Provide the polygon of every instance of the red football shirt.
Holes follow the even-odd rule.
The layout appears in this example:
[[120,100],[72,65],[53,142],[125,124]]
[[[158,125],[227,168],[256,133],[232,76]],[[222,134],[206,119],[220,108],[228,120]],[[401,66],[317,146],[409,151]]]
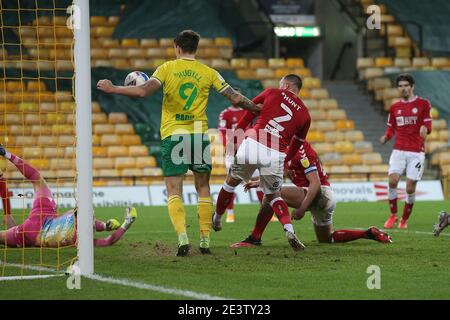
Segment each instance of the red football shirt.
[[288,166],[287,170],[292,181],[296,186],[301,188],[305,188],[309,187],[309,182],[305,175],[311,172],[317,171],[319,176],[320,181],[322,186],[330,186],[330,183],[328,181],[328,177],[321,165],[321,163],[317,154],[310,144],[305,140],[302,145],[293,158],[288,162]]
[[391,107],[388,119],[387,126],[386,137],[390,138],[396,135],[396,141],[394,145],[394,149],[405,151],[418,152],[424,152],[424,140],[420,135],[420,127],[424,124],[427,128],[428,133],[430,133],[432,129],[432,121],[430,113],[431,106],[429,101],[417,96],[409,101],[400,100],[394,103]]
[[240,120],[245,114],[246,110],[232,106],[231,106],[222,111],[219,116],[219,121],[218,130],[221,134],[223,144],[226,145],[226,130],[235,129],[235,128]]
[[[248,131],[247,135],[270,148],[283,152],[288,148],[292,138],[302,141],[306,138],[311,122],[311,118],[308,110],[298,96],[288,90],[274,89],[267,89],[252,100],[256,104],[263,104],[261,112],[254,126]],[[239,127],[247,125],[245,120],[250,121],[256,116],[247,110],[243,121],[239,123]]]

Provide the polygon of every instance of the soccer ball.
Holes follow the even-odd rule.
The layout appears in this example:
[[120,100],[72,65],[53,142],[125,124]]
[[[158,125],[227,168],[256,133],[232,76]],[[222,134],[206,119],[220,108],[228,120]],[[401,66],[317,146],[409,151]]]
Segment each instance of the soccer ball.
[[129,73],[125,79],[124,84],[126,86],[138,86],[143,84],[147,81],[149,80],[149,76],[143,72],[139,71],[134,71],[130,73]]

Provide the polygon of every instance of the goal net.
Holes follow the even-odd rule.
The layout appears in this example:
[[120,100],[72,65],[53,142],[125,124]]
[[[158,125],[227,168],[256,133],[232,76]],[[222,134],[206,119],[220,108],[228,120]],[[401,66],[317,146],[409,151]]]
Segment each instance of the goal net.
[[[81,137],[77,132],[77,114],[82,110],[85,121],[90,122],[90,73],[86,74],[86,70],[78,72],[76,65],[89,56],[89,13],[84,20],[79,4],[88,6],[88,0],[0,0],[1,39],[0,54],[0,142],[10,152],[18,156],[38,170],[51,189],[60,215],[78,206],[78,215],[82,215],[84,219],[90,219],[90,228],[86,234],[92,233],[92,209],[86,214],[86,209],[93,205],[88,192],[87,200],[89,205],[82,205],[76,197],[88,191],[89,172],[80,177],[78,167],[88,168],[90,161],[76,159],[82,149],[86,156],[90,157],[89,144],[90,124],[84,124],[86,132]],[[0,245],[0,277],[33,277],[61,273],[84,253],[76,246],[86,240],[92,242],[92,235],[83,240],[78,233],[77,244],[67,246],[62,239],[56,239],[56,246],[51,248],[42,244],[33,247],[28,244],[26,230],[21,241],[27,245],[18,246]],[[16,166],[2,157],[0,164],[4,180],[0,181],[0,186],[8,193],[3,195],[3,217],[2,232],[11,228],[11,220],[18,226],[28,219],[33,206],[36,190],[30,180],[21,173]],[[82,109],[75,91],[88,95]],[[79,77],[84,77],[84,87],[80,89],[75,74]],[[86,255],[92,268],[92,248],[86,248],[91,251]],[[82,220],[78,217],[78,228],[88,225]],[[87,34],[87,38],[80,40],[80,29]],[[81,57],[74,52],[88,51]],[[83,21],[87,21],[87,27],[82,28]],[[6,217],[10,210],[12,219]],[[75,39],[82,42],[75,45]],[[80,188],[80,182],[84,182],[84,186]],[[89,60],[86,69],[90,69]]]

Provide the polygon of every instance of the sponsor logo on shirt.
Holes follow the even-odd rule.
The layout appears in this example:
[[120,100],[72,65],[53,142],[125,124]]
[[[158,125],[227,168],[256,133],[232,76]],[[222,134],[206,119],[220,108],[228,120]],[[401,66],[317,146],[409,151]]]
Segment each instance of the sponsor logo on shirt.
[[405,117],[396,117],[396,120],[397,126],[412,125],[418,124],[417,123],[417,116],[409,116]]

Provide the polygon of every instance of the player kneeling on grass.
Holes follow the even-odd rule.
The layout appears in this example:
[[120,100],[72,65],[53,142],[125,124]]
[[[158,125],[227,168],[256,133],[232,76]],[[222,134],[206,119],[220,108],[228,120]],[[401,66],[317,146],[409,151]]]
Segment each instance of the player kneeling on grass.
[[[374,226],[366,230],[337,230],[333,232],[332,219],[336,205],[333,193],[326,174],[322,167],[316,152],[308,142],[304,141],[303,145],[291,161],[286,164],[286,168],[292,181],[295,186],[283,186],[281,190],[281,196],[288,205],[295,209],[292,213],[292,217],[295,221],[304,217],[306,210],[311,212],[316,235],[319,242],[323,243],[346,242],[352,241],[358,239],[369,239],[384,243],[388,243],[392,242],[391,237]],[[273,214],[272,207],[267,206],[262,206],[258,214],[255,226],[250,236],[240,242],[230,245],[234,248],[239,247],[248,247],[261,245],[261,239],[264,231]],[[258,181],[254,182],[250,182],[245,185],[246,190],[257,187]]]
[[[22,224],[18,225],[13,224],[8,230],[0,231],[0,245],[4,245],[10,247],[58,247],[69,246],[75,244],[77,239],[76,224],[76,216],[77,210],[73,209],[58,217],[56,201],[52,197],[52,192],[44,179],[37,170],[30,165],[26,163],[20,158],[6,151],[4,147],[0,145],[0,155],[3,156],[16,166],[19,171],[33,184],[35,195],[32,209],[28,217]],[[115,219],[111,219],[106,222],[95,219],[93,226],[96,231],[115,231],[105,239],[94,239],[94,246],[110,246],[117,242],[136,219],[137,213],[135,208],[126,208],[125,220],[122,225]]]

